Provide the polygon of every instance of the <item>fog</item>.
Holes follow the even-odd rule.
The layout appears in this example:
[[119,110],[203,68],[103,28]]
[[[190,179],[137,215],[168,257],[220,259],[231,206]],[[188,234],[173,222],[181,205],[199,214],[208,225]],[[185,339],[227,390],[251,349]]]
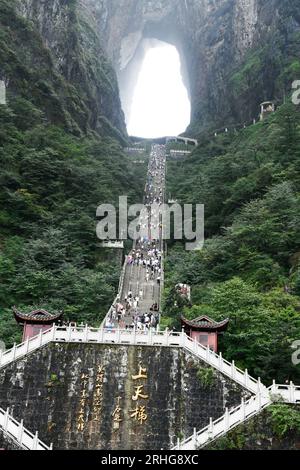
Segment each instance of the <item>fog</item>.
[[132,106],[128,126],[128,133],[131,135],[148,138],[177,135],[183,132],[190,123],[191,108],[187,90],[183,82],[181,71],[180,57],[177,49],[173,46],[167,44],[152,48],[147,51],[138,79],[134,93]]

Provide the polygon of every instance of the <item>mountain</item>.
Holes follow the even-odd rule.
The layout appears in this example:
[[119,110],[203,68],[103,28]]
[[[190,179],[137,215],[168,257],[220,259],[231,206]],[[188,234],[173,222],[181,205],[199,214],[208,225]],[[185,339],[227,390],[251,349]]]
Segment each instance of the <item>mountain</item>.
[[127,140],[115,73],[104,53],[96,35],[78,17],[74,1],[23,2],[0,0],[0,79],[6,83],[7,106],[0,105],[0,335],[7,347],[21,339],[21,332],[14,319],[11,308],[14,304],[29,310],[34,306],[65,311],[66,319],[100,324],[115,295],[120,271],[120,256],[99,248],[96,233],[96,208],[101,203],[118,203],[118,195],[127,194],[133,203],[141,199],[146,167],[136,168],[122,150]]
[[151,44],[151,39],[158,39],[176,45],[181,57],[183,77],[189,92],[192,108],[192,120],[188,133],[193,136],[206,129],[223,127],[227,125],[247,122],[258,116],[259,103],[271,99],[280,105],[290,91],[292,81],[299,78],[300,70],[300,6],[297,0],[186,0],[92,0],[81,0],[78,7],[84,11],[102,39],[107,55],[111,60],[118,75],[123,106],[126,116],[129,112],[134,88],[143,58]]

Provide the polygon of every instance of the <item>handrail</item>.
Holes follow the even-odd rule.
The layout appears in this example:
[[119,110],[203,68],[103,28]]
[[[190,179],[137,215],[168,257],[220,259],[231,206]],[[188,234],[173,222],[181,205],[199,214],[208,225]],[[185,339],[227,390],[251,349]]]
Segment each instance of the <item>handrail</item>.
[[0,355],[0,369],[15,360],[21,358],[47,344],[51,342],[74,342],[112,344],[127,344],[172,347],[181,347],[191,354],[202,360],[253,393],[257,393],[259,389],[262,393],[267,389],[262,383],[249,375],[247,371],[240,371],[234,364],[223,359],[222,354],[217,354],[189,337],[183,332],[157,331],[153,329],[145,332],[140,332],[135,329],[131,330],[121,329],[92,328],[87,326],[61,326],[53,325],[52,329],[40,333],[36,336],[27,340],[19,345],[14,345],[11,349],[4,352]]
[[106,315],[103,320],[101,324],[102,327],[105,327],[107,319],[109,318],[115,305],[119,298],[120,299],[121,299],[126,270],[127,262],[128,257],[126,255],[125,260],[122,268],[121,275],[119,281],[118,291],[116,296]]
[[[217,354],[189,337],[183,332],[156,331],[152,329],[143,333],[135,329],[131,330],[96,328],[77,326],[54,326],[50,329],[40,333],[36,336],[2,353],[0,357],[0,368],[5,366],[14,361],[21,358],[51,342],[61,342],[68,343],[72,342],[91,343],[149,346],[177,347],[182,348],[204,362],[218,370],[223,374],[255,394],[247,401],[229,411],[227,410],[224,416],[210,423],[209,436],[207,427],[196,434],[197,440],[194,435],[179,444],[181,449],[197,448],[195,446],[204,445],[210,439],[226,432],[229,428],[238,424],[272,402],[272,396],[277,394],[290,403],[300,403],[300,387],[292,384],[288,385],[278,385],[274,384],[267,389],[262,383],[249,375],[247,370],[242,371],[235,366],[234,362],[231,363],[223,359],[222,354]],[[210,432],[213,424],[213,433]],[[220,429],[216,426],[220,425]]]
[[0,430],[9,438],[22,449],[27,450],[52,450],[52,443],[49,447],[38,438],[38,431],[34,434],[25,428],[23,424],[23,420],[19,422],[9,414],[9,408],[6,411],[0,408]]
[[259,393],[246,401],[242,400],[241,404],[229,410],[226,408],[225,414],[215,420],[210,419],[210,424],[198,432],[194,431],[193,435],[182,441],[178,441],[176,446],[173,447],[173,450],[196,450],[201,448],[214,441],[234,428],[259,413],[265,408],[273,403],[273,395],[275,395],[277,400],[289,403],[300,403],[300,386],[295,386],[291,381],[290,385],[284,385],[273,383],[274,384],[267,389],[268,395]]

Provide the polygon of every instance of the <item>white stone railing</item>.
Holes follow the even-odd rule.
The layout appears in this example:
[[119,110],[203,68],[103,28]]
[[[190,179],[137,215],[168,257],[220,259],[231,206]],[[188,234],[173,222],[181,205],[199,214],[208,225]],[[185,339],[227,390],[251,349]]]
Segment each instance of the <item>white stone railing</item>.
[[33,434],[25,428],[23,424],[23,419],[20,423],[9,414],[9,410],[4,410],[0,408],[0,430],[10,439],[15,443],[23,450],[52,450],[52,443],[49,447],[41,441],[38,437],[38,432],[35,434]]
[[274,383],[271,387],[267,389],[268,393],[267,394],[259,393],[246,401],[242,400],[242,404],[230,410],[226,409],[225,414],[216,420],[214,422],[211,418],[209,425],[200,431],[198,432],[194,429],[194,434],[182,442],[178,441],[173,450],[197,450],[209,444],[224,435],[235,427],[261,412],[265,408],[273,403],[275,400],[288,403],[300,403],[300,387],[293,384],[287,385],[278,385]]
[[118,295],[120,299],[122,298],[124,283],[126,272],[126,271],[128,264],[128,256],[126,256],[125,259],[123,267],[120,278],[118,291]]
[[243,371],[235,366],[234,362],[230,363],[224,359],[220,353],[219,355],[190,338],[183,332],[176,333],[174,332],[150,330],[146,332],[142,332],[135,330],[125,330],[117,329],[108,331],[104,328],[94,328],[75,326],[64,326],[62,327],[54,325],[51,329],[44,332],[40,331],[39,335],[19,345],[14,345],[12,349],[0,353],[0,369],[18,359],[23,357],[50,342],[75,342],[130,345],[141,345],[171,347],[180,347],[187,351],[199,359],[205,362],[250,391],[255,394],[259,392],[266,393],[267,389],[260,381],[255,379],[248,374],[247,370]]
[[123,265],[119,281],[118,292],[111,306],[110,307],[108,312],[103,320],[102,325],[100,326],[105,327],[107,319],[111,317],[110,316],[115,305],[122,296],[122,294],[124,282],[126,270],[127,262],[128,257],[126,255],[125,260],[125,261]]

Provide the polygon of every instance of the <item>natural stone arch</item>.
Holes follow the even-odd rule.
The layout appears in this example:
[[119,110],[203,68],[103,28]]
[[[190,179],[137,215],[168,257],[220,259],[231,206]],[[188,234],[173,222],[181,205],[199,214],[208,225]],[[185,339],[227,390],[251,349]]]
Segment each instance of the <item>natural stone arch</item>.
[[[142,36],[136,48],[133,56],[126,66],[118,71],[118,78],[122,105],[127,123],[129,119],[132,103],[135,88],[144,59],[149,49],[156,47],[162,44],[166,44],[166,41],[162,41],[154,38]],[[190,90],[190,82],[184,54],[174,43],[168,42],[168,44],[175,45],[180,55],[181,67],[181,72],[184,84],[187,90],[189,99],[191,99]]]
[[117,0],[78,0],[89,24],[94,26],[107,54],[111,60],[118,75],[125,110],[127,114],[134,88],[136,78],[145,53],[141,42],[146,39],[157,39],[174,45],[179,52],[182,64],[184,80],[190,95],[192,124],[196,125],[195,131],[218,124],[223,125],[225,117],[236,120],[244,118],[245,110],[240,107],[236,108],[232,102],[228,80],[229,74],[242,59],[255,42],[255,30],[258,14],[258,0]]

